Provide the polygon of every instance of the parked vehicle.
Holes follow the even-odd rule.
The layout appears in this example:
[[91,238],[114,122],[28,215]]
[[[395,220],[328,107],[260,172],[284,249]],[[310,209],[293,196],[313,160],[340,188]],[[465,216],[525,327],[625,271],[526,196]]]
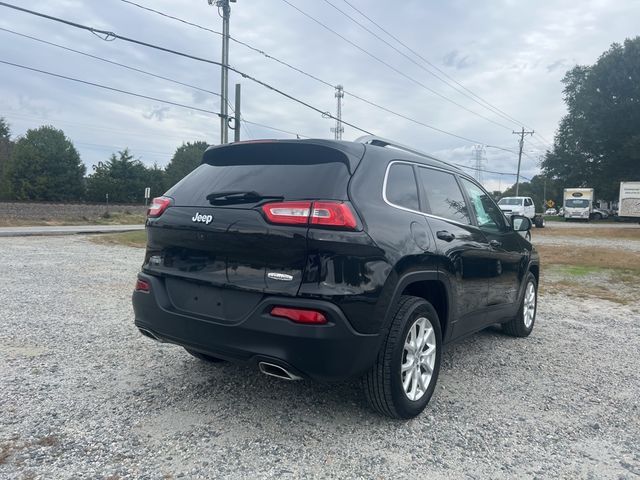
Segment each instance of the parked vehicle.
[[621,182],[620,185],[618,209],[618,217],[621,219],[631,219],[640,220],[640,182]]
[[498,201],[498,205],[499,207],[507,217],[514,215],[520,215],[525,216],[530,219],[533,224],[538,228],[544,228],[545,224],[543,214],[536,214],[534,202],[531,197],[517,196],[519,197],[504,197]]
[[[593,214],[594,188],[565,188],[563,194],[564,220],[583,220],[588,222]],[[598,217],[602,218],[602,214],[598,213]]]
[[214,362],[225,360],[253,363],[264,374],[288,380],[307,378],[320,381],[361,379],[365,394],[374,409],[393,418],[410,418],[422,412],[435,390],[444,345],[498,322],[509,336],[527,337],[534,327],[540,266],[538,252],[518,234],[532,228],[529,218],[517,215],[508,221],[486,191],[473,178],[452,165],[403,146],[375,137],[363,137],[358,143],[323,140],[281,140],[238,143],[208,148],[200,166],[150,205],[146,228],[149,242],[133,295],[135,322],[141,333],[155,340],[177,344],[199,359]]
[[549,215],[553,216],[558,215],[558,211],[554,208],[548,208],[544,213],[545,215]]

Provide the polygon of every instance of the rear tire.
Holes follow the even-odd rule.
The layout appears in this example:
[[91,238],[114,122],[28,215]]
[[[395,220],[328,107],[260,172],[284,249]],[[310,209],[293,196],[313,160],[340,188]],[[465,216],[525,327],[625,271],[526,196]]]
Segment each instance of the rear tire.
[[375,363],[363,378],[362,382],[365,395],[371,407],[383,415],[398,419],[408,419],[419,415],[427,405],[434,391],[440,367],[442,344],[442,336],[439,318],[433,306],[422,298],[403,295],[398,304],[390,326]]
[[539,215],[535,217],[534,218],[534,223],[537,229],[538,228],[544,228],[545,226],[545,221],[543,216]]
[[527,275],[524,293],[519,310],[515,318],[508,322],[503,324],[503,331],[510,336],[521,337],[527,337],[532,331],[534,326],[537,309],[537,283],[534,275],[530,271]]
[[185,347],[184,347],[187,352],[194,357],[200,360],[205,361],[211,363],[220,363],[225,361],[222,359],[205,354],[199,352],[194,350],[189,349]]

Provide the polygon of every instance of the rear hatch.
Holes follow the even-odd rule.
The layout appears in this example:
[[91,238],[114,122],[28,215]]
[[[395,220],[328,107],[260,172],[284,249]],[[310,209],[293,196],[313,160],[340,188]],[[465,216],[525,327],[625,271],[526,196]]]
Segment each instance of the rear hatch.
[[[163,277],[169,299],[177,310],[231,320],[239,319],[259,302],[265,294],[297,295],[307,260],[307,244],[308,220],[284,216],[286,221],[273,224],[270,212],[296,215],[313,205],[309,201],[328,200],[340,206],[348,205],[348,183],[364,151],[364,147],[354,144],[320,141],[271,141],[242,143],[210,148],[205,154],[201,165],[168,191],[169,207],[156,218],[147,220],[148,246],[143,271]],[[290,210],[270,208],[275,204],[287,206]]]

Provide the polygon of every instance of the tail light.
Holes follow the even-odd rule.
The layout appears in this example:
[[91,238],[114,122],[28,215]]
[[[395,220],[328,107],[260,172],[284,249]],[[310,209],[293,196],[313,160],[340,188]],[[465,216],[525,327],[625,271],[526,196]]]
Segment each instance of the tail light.
[[270,223],[287,225],[306,225],[308,224],[322,226],[335,227],[352,230],[356,229],[357,223],[354,213],[347,203],[335,201],[296,201],[294,202],[285,202],[269,203],[262,206],[262,209],[267,219]]
[[273,316],[286,318],[296,323],[318,325],[323,324],[327,324],[328,322],[324,314],[318,311],[303,309],[298,309],[283,307],[273,307],[270,313]]
[[168,197],[158,197],[153,199],[147,211],[147,217],[152,218],[156,218],[162,215],[167,208],[171,205],[171,199]]
[[135,291],[138,292],[149,293],[151,289],[151,286],[149,282],[138,278],[135,285]]

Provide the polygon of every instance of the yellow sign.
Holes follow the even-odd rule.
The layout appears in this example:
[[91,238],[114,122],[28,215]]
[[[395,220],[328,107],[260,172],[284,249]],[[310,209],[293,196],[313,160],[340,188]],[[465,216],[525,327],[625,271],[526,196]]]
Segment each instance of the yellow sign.
[[546,203],[546,204],[549,208],[553,208],[555,204],[556,203],[552,200],[548,200]]

